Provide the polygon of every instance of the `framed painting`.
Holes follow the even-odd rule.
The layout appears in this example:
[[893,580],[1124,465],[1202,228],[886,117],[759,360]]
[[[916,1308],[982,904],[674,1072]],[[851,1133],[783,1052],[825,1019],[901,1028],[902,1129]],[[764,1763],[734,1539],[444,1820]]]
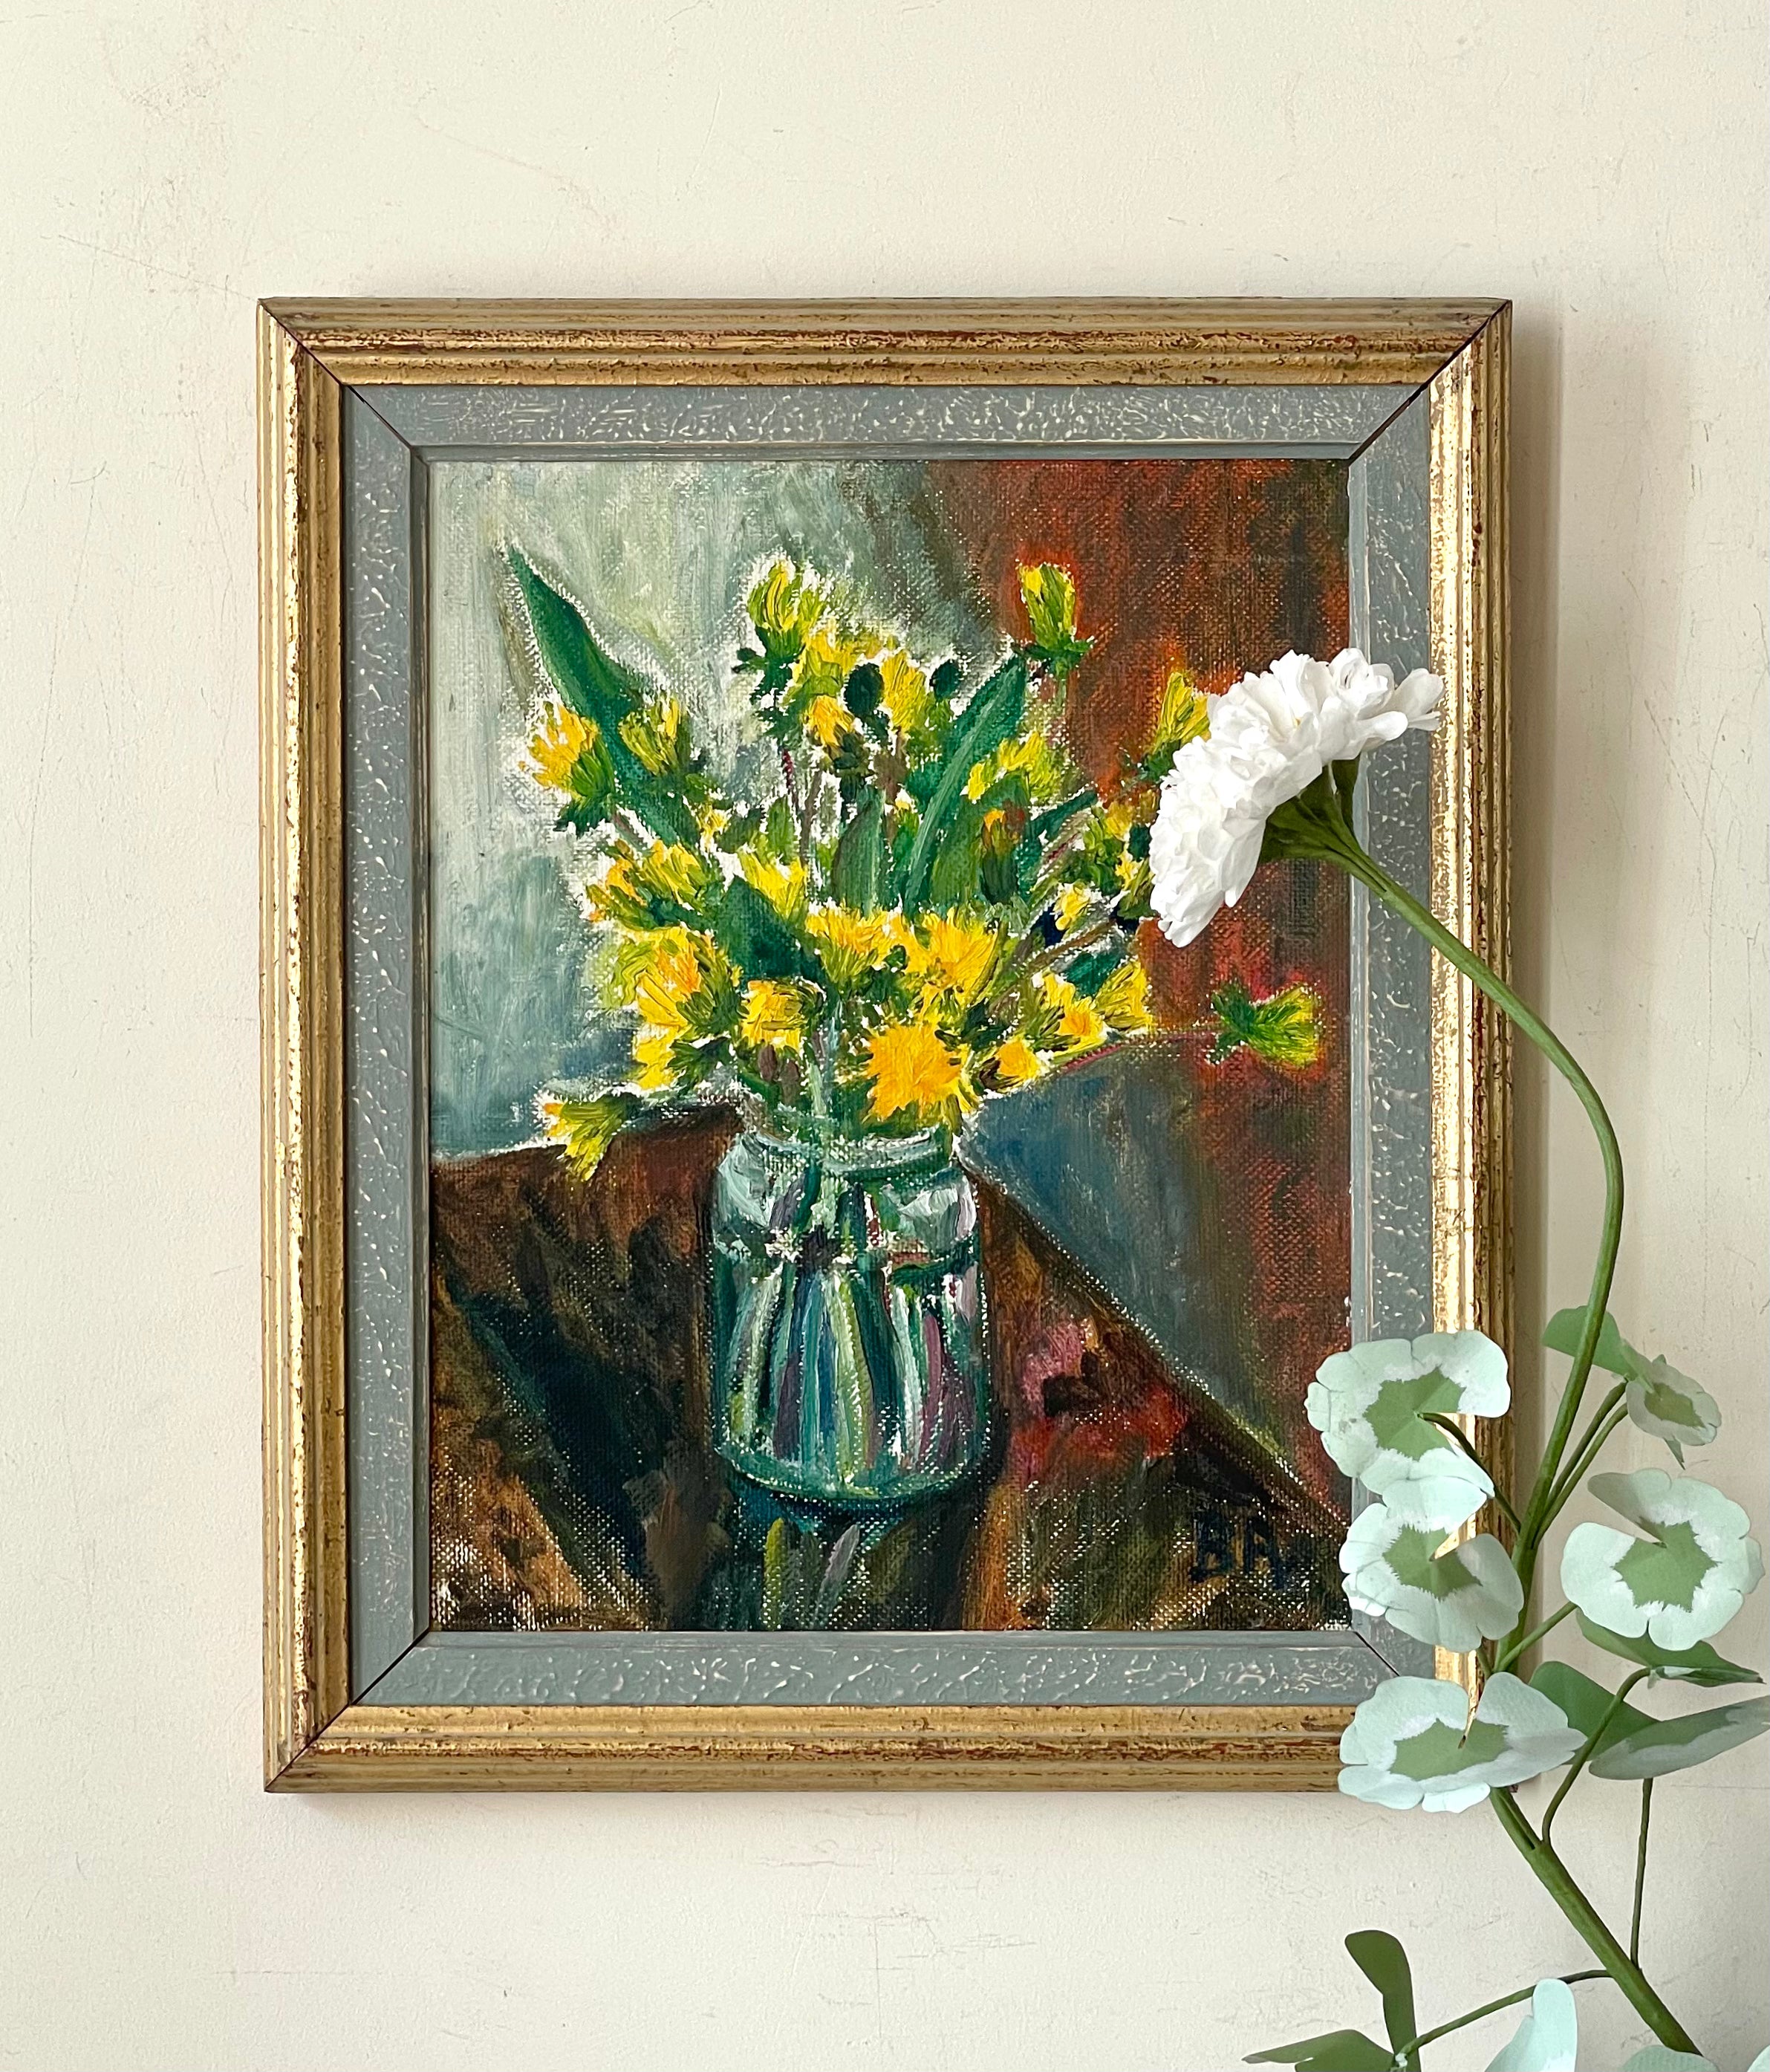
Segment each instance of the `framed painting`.
[[1353,1338],[1508,1326],[1508,1108],[1505,1043],[1467,989],[1341,874],[1275,862],[1197,943],[1176,950],[1152,918],[1148,832],[1163,772],[1226,687],[1290,651],[1366,653],[1445,678],[1444,724],[1370,758],[1357,803],[1367,845],[1490,960],[1505,952],[1506,305],[1075,302],[817,305],[266,303],[261,309],[267,1781],[302,1786],[1327,1785],[1350,1706],[1431,1651],[1347,1607],[1335,1554],[1355,1498],[1316,1443],[1304,1399],[1318,1363]]

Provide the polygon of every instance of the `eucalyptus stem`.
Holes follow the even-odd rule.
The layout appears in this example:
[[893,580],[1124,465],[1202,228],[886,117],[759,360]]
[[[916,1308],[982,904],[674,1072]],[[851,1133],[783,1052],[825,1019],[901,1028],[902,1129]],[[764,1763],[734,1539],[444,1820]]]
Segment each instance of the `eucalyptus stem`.
[[1698,2047],[1649,1982],[1637,1961],[1620,1946],[1548,1842],[1534,1832],[1509,1789],[1492,1791],[1489,1798],[1502,1826],[1543,1886],[1659,2041],[1671,2049],[1699,2057]]
[[1648,1857],[1649,1832],[1653,1781],[1651,1777],[1643,1778],[1628,1955],[1632,1961],[1638,1963],[1645,1877]]
[[1508,1646],[1494,1660],[1492,1673],[1498,1673],[1544,1637],[1575,1609],[1571,1602],[1562,1604],[1559,1610]]
[[[1416,2053],[1423,2046],[1533,1996],[1535,1986],[1519,1989],[1419,2034],[1395,2051],[1398,2061]],[[1562,1983],[1571,1985],[1608,1977],[1609,1974],[1600,1967],[1560,1975]]]
[[1623,1708],[1631,1692],[1654,1671],[1645,1667],[1629,1675],[1612,1696],[1608,1708],[1572,1761],[1563,1779],[1552,1795],[1543,1817],[1540,1836],[1545,1845],[1549,1842],[1554,1820],[1560,1807],[1589,1762],[1599,1749],[1612,1724]]
[[[1605,1317],[1620,1246],[1624,1206],[1624,1179],[1620,1145],[1602,1100],[1585,1072],[1546,1022],[1425,906],[1368,855],[1353,831],[1347,813],[1354,770],[1328,772],[1268,824],[1267,853],[1334,861],[1399,915],[1529,1039],[1574,1089],[1597,1137],[1606,1182],[1602,1233],[1579,1339],[1520,1524],[1511,1559],[1523,1590],[1524,1610],[1497,1659],[1514,1660],[1532,1637],[1526,1629],[1538,1550],[1556,1510],[1564,1457],[1583,1400]],[[1624,1949],[1553,1850],[1548,1825],[1636,1679],[1630,1679],[1551,1801],[1541,1836],[1533,1829],[1509,1789],[1489,1794],[1499,1821],[1545,1889],[1661,2041],[1673,2049],[1698,2055],[1696,2046],[1642,1972],[1637,1958]],[[1587,1445],[1605,1430],[1602,1411],[1589,1431]]]
[[1312,837],[1316,853],[1335,861],[1393,909],[1511,1020],[1567,1079],[1585,1109],[1598,1140],[1605,1174],[1605,1202],[1602,1236],[1579,1341],[1519,1529],[1512,1558],[1528,1607],[1538,1545],[1552,1514],[1550,1502],[1570,1434],[1576,1419],[1602,1328],[1620,1248],[1624,1185],[1620,1147],[1601,1100],[1584,1071],[1549,1026],[1425,906],[1366,854],[1345,818],[1338,788],[1324,784],[1316,810],[1301,817],[1308,832],[1291,853],[1303,853]]
[[1546,1511],[1546,1523],[1557,1516],[1582,1477],[1595,1461],[1610,1436],[1626,1418],[1627,1412],[1619,1401],[1624,1392],[1620,1385],[1608,1396],[1583,1439],[1574,1446],[1570,1463],[1557,1479]]
[[[1452,1418],[1436,1412],[1423,1412],[1419,1413],[1423,1420],[1444,1432],[1468,1457],[1486,1473],[1486,1467],[1472,1441]],[[1501,1511],[1516,1531],[1522,1523],[1517,1513],[1505,1496],[1496,1486],[1492,1490],[1489,1498]]]

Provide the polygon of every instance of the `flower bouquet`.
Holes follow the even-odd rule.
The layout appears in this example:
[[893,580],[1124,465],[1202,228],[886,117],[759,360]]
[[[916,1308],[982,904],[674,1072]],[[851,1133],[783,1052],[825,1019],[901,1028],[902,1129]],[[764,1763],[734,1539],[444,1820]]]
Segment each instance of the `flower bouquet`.
[[[1103,796],[1070,759],[1062,726],[1066,681],[1088,653],[1070,574],[1051,564],[1020,570],[1027,633],[984,664],[914,654],[844,586],[782,559],[761,570],[747,595],[733,668],[747,690],[756,746],[744,784],[711,771],[681,701],[614,660],[565,593],[513,551],[511,617],[552,696],[537,717],[530,771],[590,854],[582,894],[599,943],[595,980],[607,1004],[630,1017],[630,1068],[610,1084],[543,1093],[540,1118],[581,1174],[593,1174],[618,1133],[643,1116],[711,1102],[736,1106],[744,1124],[714,1186],[715,1392],[720,1449],[745,1476],[786,1499],[853,1511],[897,1507],[953,1485],[981,1460],[988,1412],[975,1207],[953,1138],[978,1104],[1152,1027],[1146,978],[1134,939],[1151,914],[1150,837],[1160,775],[1205,727],[1205,699],[1180,667],[1169,676],[1151,739]],[[1312,997],[1296,986],[1262,1001],[1233,982],[1217,993],[1207,1029],[1214,1060],[1246,1046],[1280,1067],[1309,1063],[1320,1043]]]

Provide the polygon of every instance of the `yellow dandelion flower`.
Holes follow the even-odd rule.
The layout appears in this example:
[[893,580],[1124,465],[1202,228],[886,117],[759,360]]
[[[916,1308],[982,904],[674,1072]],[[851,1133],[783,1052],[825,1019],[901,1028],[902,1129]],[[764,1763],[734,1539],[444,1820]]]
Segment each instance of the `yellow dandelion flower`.
[[994,1054],[992,1062],[996,1078],[1004,1084],[1021,1085],[1037,1078],[1044,1069],[1042,1059],[1023,1037],[1016,1035],[1005,1041]]
[[781,918],[794,923],[803,916],[807,902],[807,873],[804,865],[796,859],[788,862],[747,849],[738,855],[739,869],[745,880],[765,898]]
[[634,1040],[631,1049],[635,1071],[634,1085],[643,1092],[667,1091],[675,1084],[676,1076],[673,1064],[673,1053],[679,1035],[673,1030],[662,1030],[644,1033]]
[[902,939],[909,975],[919,984],[925,1005],[947,999],[962,1011],[979,997],[996,963],[1003,944],[999,931],[986,923],[963,921],[935,914],[927,918],[918,933],[906,930]]
[[900,742],[918,737],[926,730],[933,714],[934,701],[926,676],[901,649],[893,648],[881,660],[882,682],[881,703]]
[[784,559],[772,565],[749,594],[748,610],[753,624],[768,652],[795,654],[826,610],[826,597],[808,571],[802,574]]
[[548,787],[569,794],[572,789],[572,771],[582,750],[597,738],[593,726],[577,713],[562,705],[550,703],[544,710],[540,727],[530,742],[529,753],[534,773],[539,781]]
[[1035,983],[1042,1009],[1041,1022],[1051,1026],[1053,1046],[1071,1056],[1098,1048],[1106,1042],[1109,1032],[1106,1019],[1092,1001],[1082,997],[1070,981],[1049,973],[1041,973]]
[[1209,705],[1206,695],[1198,689],[1183,667],[1177,664],[1168,675],[1157,720],[1156,733],[1156,752],[1168,760],[1189,742],[1208,737],[1210,730]]
[[642,1105],[630,1091],[619,1090],[589,1098],[565,1096],[544,1096],[538,1104],[540,1121],[547,1137],[561,1146],[570,1166],[583,1180],[593,1178],[611,1142]]
[[1090,903],[1090,892],[1086,886],[1066,886],[1059,894],[1053,905],[1053,914],[1059,932],[1068,934],[1086,912]]
[[681,845],[655,842],[638,866],[634,877],[635,887],[643,894],[647,892],[692,909],[711,886],[711,874],[705,859]]
[[807,631],[793,680],[792,703],[795,709],[802,709],[823,698],[838,699],[847,677],[864,655],[864,640],[842,634],[826,622]]
[[833,985],[844,991],[852,989],[865,974],[877,967],[897,941],[897,918],[884,912],[862,914],[844,906],[830,904],[813,908],[803,923],[805,934],[817,948]]
[[600,878],[584,885],[583,897],[588,917],[595,923],[617,921],[642,927],[647,925],[647,909],[636,883],[637,860],[626,852],[618,850],[610,857]]
[[966,797],[975,804],[996,783],[1016,775],[1025,783],[1027,796],[1037,804],[1056,798],[1063,788],[1066,771],[1065,760],[1043,732],[1036,730],[1025,736],[1003,744],[991,755],[972,765],[964,787]]
[[688,1025],[685,1003],[701,988],[709,944],[703,947],[685,927],[673,926],[634,935],[621,944],[614,961],[614,989],[617,999],[639,1009],[647,1023],[679,1032]]
[[746,986],[740,1026],[741,1039],[753,1050],[768,1046],[778,1050],[800,1050],[803,1042],[805,1002],[799,989],[788,983],[759,979]]
[[643,711],[630,714],[620,722],[621,738],[649,774],[660,775],[684,771],[689,763],[686,714],[680,701],[667,696]]
[[856,731],[856,722],[837,697],[822,693],[813,699],[806,714],[807,729],[828,753],[834,753],[845,738]]
[[1148,1004],[1148,985],[1147,972],[1137,958],[1132,956],[1115,969],[1096,990],[1094,1003],[1115,1034],[1125,1034],[1144,1033],[1153,1026]]
[[1131,804],[1120,800],[1107,806],[1104,814],[1104,822],[1107,832],[1115,839],[1121,842],[1125,841],[1136,821],[1136,816]]
[[1210,1009],[1219,1031],[1209,1055],[1211,1063],[1220,1063],[1245,1046],[1267,1063],[1281,1069],[1303,1070],[1316,1063],[1321,1054],[1324,1034],[1319,1005],[1311,989],[1296,983],[1264,999],[1253,1000],[1242,981],[1231,980],[1210,996]]
[[869,1038],[864,1071],[872,1085],[870,1115],[881,1121],[901,1112],[934,1117],[959,1096],[964,1062],[963,1054],[950,1049],[933,1026],[920,1022],[886,1026]]

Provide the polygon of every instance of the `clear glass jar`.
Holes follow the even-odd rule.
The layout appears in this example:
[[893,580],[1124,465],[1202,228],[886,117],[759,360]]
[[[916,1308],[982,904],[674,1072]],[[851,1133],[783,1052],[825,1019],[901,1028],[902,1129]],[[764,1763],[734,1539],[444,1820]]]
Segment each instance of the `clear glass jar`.
[[715,1409],[719,1452],[741,1475],[786,1499],[862,1512],[891,1511],[951,1488],[978,1469],[987,1443],[988,1390],[975,1198],[945,1130],[908,1137],[815,1141],[745,1132],[733,1142],[717,1170],[713,1198]]

